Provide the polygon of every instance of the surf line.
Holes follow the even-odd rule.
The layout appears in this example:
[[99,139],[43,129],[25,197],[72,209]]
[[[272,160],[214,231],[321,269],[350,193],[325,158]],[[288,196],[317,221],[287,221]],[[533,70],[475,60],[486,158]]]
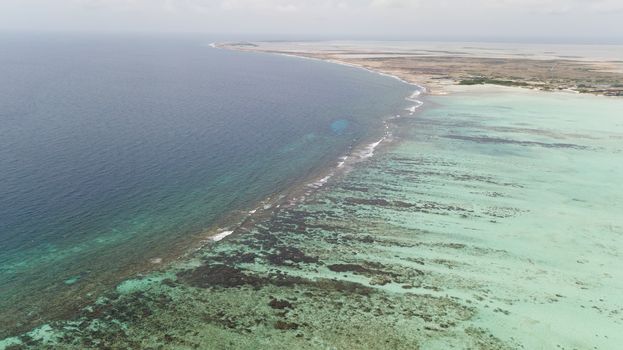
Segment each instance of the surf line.
[[[423,86],[415,83],[409,82],[395,75],[390,74],[370,69],[360,65],[348,63],[337,60],[316,58],[284,53],[277,53],[283,56],[327,62],[364,70],[371,73],[395,79],[407,85],[415,86],[416,90],[412,94],[404,99],[416,104],[405,109],[413,116],[416,110],[425,103],[417,98],[428,90]],[[373,156],[378,146],[392,136],[387,121],[384,122],[386,131],[384,136],[377,141],[367,145],[353,157],[355,162],[367,159]],[[340,157],[337,165],[337,169],[330,171],[327,175],[320,179],[305,185],[312,190],[316,190],[321,188],[336,174],[336,170],[344,167],[347,162],[351,160],[352,154]],[[210,240],[216,242],[220,241],[234,233],[234,230],[224,230],[208,238]],[[312,193],[308,191],[298,201],[304,201],[306,197]],[[212,43],[208,45],[212,48],[219,48],[219,44]],[[258,208],[248,211],[248,215],[254,215]],[[270,209],[271,205],[264,205],[264,210]],[[297,202],[297,197],[292,201]]]

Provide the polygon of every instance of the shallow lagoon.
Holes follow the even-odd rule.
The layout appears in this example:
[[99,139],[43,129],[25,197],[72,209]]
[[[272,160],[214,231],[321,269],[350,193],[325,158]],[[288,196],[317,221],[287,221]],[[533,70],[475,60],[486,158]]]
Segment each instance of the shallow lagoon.
[[450,348],[507,349],[616,349],[623,341],[623,272],[620,267],[623,244],[623,119],[622,100],[562,93],[543,93],[516,89],[475,87],[447,96],[428,97],[423,111],[413,116],[397,118],[391,122],[392,142],[383,144],[373,158],[343,167],[345,171],[300,203],[296,201],[306,189],[291,194],[280,203],[244,220],[231,235],[191,254],[167,270],[125,282],[82,312],[76,320],[50,324],[20,338],[7,339],[4,343],[27,343],[34,347],[60,343],[65,347],[111,346],[116,347],[159,346],[181,348],[298,348],[441,349]]

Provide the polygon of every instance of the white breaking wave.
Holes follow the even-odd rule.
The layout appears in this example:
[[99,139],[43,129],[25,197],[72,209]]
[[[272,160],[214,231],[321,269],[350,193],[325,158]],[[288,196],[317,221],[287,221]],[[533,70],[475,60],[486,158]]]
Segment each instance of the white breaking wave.
[[[416,86],[417,88],[406,100],[416,103],[417,104],[406,109],[409,113],[409,115],[414,115],[417,108],[421,107],[425,103],[422,101],[417,99],[422,93],[428,91],[425,87],[421,85],[407,81],[395,75],[374,70],[355,64],[344,62],[338,60],[328,59],[330,60],[325,59],[310,57],[302,56],[294,54],[282,53],[278,54],[289,57],[295,57],[301,59],[306,59],[311,60],[328,62],[341,65],[364,70],[371,73],[395,79],[401,82],[412,86]],[[343,166],[343,164],[338,166],[339,167]]]
[[324,177],[319,180],[309,184],[306,186],[317,189],[321,187],[328,182],[329,179],[333,176],[333,172],[328,175]]
[[362,152],[360,158],[364,159],[368,158],[374,155],[374,152],[378,145],[382,143],[386,138],[385,136],[378,141],[370,144],[366,146],[364,150]]
[[417,89],[419,90],[416,90],[408,97],[405,99],[408,101],[416,103],[416,104],[406,109],[408,111],[410,115],[414,115],[415,114],[415,110],[420,107],[424,104],[423,101],[417,99],[418,96],[420,96],[423,90]]
[[232,234],[235,231],[223,231],[209,238],[214,241],[219,241]]
[[417,97],[421,95],[421,90],[417,89],[419,90],[416,90],[406,99],[411,100],[416,100]]
[[410,115],[414,115],[417,108],[421,107],[423,104],[423,102],[418,100],[416,100],[412,102],[416,102],[417,104],[410,107],[406,109],[409,113]]
[[[318,61],[327,62],[364,70],[371,73],[395,79],[407,85],[415,86],[418,88],[406,99],[417,104],[406,109],[413,115],[416,109],[423,105],[422,101],[416,99],[421,93],[426,92],[426,87],[417,84],[409,82],[397,76],[390,74],[369,69],[365,67],[336,60],[329,60],[286,53],[277,53],[283,56]],[[386,130],[386,135],[376,142],[370,144],[357,154],[357,158],[361,160],[369,158],[373,156],[377,147],[389,137],[391,139],[391,133]],[[333,170],[326,176],[316,181],[305,185],[311,189],[318,189],[322,187],[336,174]],[[341,168],[345,166],[346,162],[350,156],[342,156],[337,164],[337,168]],[[226,231],[213,237],[212,240],[219,240],[232,233],[228,231]],[[311,195],[311,191],[307,191],[300,199],[301,201],[305,200],[305,197]],[[265,204],[262,209],[266,210],[271,208],[271,204]],[[386,122],[385,129],[390,129]],[[255,213],[255,209],[249,212],[251,214]],[[216,45],[211,44],[210,47],[216,47]],[[291,201],[296,202],[296,198]],[[395,117],[401,117],[399,115]]]
[[338,163],[337,167],[339,168],[343,167],[345,163],[348,159],[350,157],[346,156],[342,156],[344,157],[340,157],[340,161]]

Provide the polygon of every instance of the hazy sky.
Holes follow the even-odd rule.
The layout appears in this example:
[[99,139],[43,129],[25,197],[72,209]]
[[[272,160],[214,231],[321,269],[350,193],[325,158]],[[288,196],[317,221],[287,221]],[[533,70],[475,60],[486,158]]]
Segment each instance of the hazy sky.
[[488,37],[592,38],[623,39],[623,0],[241,0],[0,0],[0,31],[30,30],[39,31],[122,31],[194,32],[322,36],[340,38],[352,36],[367,37]]

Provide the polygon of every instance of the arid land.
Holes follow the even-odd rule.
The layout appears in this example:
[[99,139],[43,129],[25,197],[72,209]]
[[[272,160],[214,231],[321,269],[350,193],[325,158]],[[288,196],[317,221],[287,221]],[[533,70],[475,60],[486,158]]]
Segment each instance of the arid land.
[[473,85],[488,84],[520,87],[543,90],[567,90],[583,93],[612,96],[623,96],[623,47],[613,45],[570,45],[471,43],[380,42],[238,42],[219,44],[218,47],[237,50],[292,55],[354,65],[396,76],[408,82],[423,85],[430,94],[445,94],[456,85]]

